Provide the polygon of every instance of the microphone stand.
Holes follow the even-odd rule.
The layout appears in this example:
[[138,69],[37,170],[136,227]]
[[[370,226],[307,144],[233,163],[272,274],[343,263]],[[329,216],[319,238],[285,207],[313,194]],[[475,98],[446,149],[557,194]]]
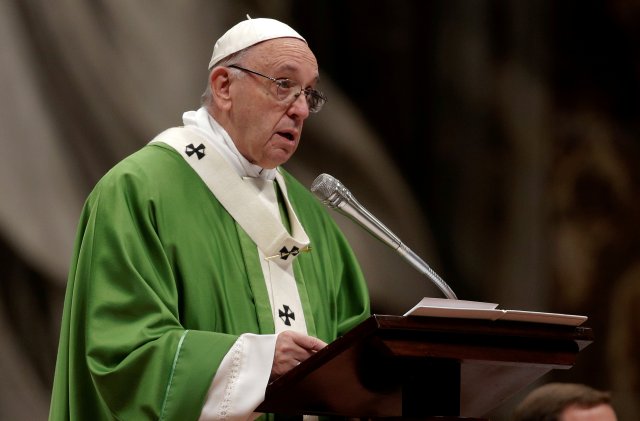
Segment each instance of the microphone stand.
[[441,277],[423,260],[409,248],[390,230],[357,201],[350,191],[335,178],[327,174],[320,174],[313,183],[311,187],[312,192],[319,198],[322,203],[348,217],[368,231],[375,237],[395,250],[411,265],[421,273],[427,276],[440,290],[448,299],[457,299],[456,295]]

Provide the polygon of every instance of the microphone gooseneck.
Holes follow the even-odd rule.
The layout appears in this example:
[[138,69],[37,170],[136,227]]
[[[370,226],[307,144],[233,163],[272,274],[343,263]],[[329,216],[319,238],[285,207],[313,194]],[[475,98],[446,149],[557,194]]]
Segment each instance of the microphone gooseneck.
[[363,227],[375,237],[395,250],[410,264],[420,272],[428,277],[441,291],[448,299],[458,299],[451,289],[433,269],[410,249],[390,230],[357,201],[353,195],[339,180],[328,174],[321,174],[313,182],[310,189],[323,204],[345,215]]

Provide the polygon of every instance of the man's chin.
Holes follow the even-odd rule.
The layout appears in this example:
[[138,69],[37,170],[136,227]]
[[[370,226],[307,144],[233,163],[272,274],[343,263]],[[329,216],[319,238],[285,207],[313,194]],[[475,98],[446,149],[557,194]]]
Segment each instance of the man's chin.
[[259,165],[266,169],[272,169],[284,164],[292,157],[293,153],[288,151],[281,150],[277,151],[274,151],[264,163],[264,165]]

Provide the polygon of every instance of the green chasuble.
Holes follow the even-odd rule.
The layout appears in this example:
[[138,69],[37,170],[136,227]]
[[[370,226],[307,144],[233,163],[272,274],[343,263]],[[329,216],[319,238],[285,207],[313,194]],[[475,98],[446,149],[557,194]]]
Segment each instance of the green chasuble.
[[[49,420],[197,420],[212,380],[220,363],[241,333],[269,334],[274,332],[273,316],[255,244],[222,206],[200,178],[176,151],[164,144],[153,144],[143,148],[121,162],[103,177],[87,200],[81,217],[67,289]],[[309,334],[329,343],[369,316],[369,299],[362,273],[346,240],[320,203],[288,173],[280,170],[285,180],[289,199],[310,240],[311,252],[299,254],[294,262],[294,271]]]

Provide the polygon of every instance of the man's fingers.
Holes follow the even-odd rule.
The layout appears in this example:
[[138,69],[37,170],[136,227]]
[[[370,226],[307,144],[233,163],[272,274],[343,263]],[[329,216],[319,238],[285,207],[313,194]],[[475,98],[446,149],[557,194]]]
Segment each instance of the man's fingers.
[[327,344],[321,340],[317,338],[305,335],[294,336],[293,339],[296,344],[306,350],[315,352],[325,347]]
[[276,346],[272,371],[272,377],[281,375],[288,371],[307,359],[316,352],[328,345],[320,339],[292,331],[286,331],[279,334],[276,341]]

